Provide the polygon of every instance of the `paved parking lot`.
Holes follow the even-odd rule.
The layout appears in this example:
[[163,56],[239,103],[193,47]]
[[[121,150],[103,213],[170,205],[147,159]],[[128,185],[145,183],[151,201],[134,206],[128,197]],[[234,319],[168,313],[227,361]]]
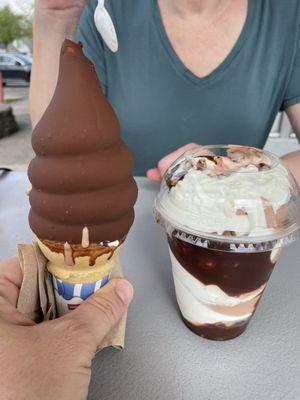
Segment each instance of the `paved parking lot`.
[[29,92],[29,88],[28,84],[21,81],[22,82],[12,82],[7,86],[4,87],[4,98],[9,100],[20,99],[28,99]]
[[16,169],[26,169],[28,164],[34,155],[31,145],[31,127],[29,115],[29,103],[28,105],[29,88],[27,84],[19,83],[12,86],[8,86],[4,88],[4,97],[5,101],[8,101],[13,108],[16,119],[19,126],[20,130],[14,134],[0,140],[0,166],[7,166]]

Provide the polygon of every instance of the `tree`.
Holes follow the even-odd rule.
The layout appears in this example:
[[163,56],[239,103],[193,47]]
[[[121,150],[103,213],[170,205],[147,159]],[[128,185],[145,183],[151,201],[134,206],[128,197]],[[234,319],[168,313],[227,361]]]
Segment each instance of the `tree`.
[[32,39],[33,35],[33,28],[32,19],[30,18],[23,18],[23,19],[21,22],[22,33],[22,37],[26,37],[27,38]]
[[23,36],[27,38],[32,39],[33,31],[33,26],[32,28],[33,23],[34,5],[33,1],[13,0],[13,5],[17,12],[23,15],[22,27],[23,29]]
[[13,13],[9,6],[5,6],[0,9],[0,41],[5,47],[7,50],[8,45],[14,41],[14,40],[19,39],[25,36],[30,36],[32,30],[30,21],[22,14],[17,14]]

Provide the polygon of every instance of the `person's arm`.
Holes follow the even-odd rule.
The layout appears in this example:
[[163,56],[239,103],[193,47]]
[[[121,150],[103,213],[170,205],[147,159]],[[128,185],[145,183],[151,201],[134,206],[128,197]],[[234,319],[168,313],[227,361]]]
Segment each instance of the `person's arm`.
[[[298,32],[298,41],[295,55],[292,66],[291,71],[281,107],[281,110],[283,110],[287,113],[295,134],[297,135],[298,140],[300,140],[300,36]],[[285,155],[282,159],[287,166],[293,174],[299,185],[300,183],[300,152],[298,151]],[[296,29],[295,32],[296,35]]]
[[[284,162],[288,167],[293,174],[299,185],[300,185],[300,151],[296,151],[283,156],[282,158]],[[286,109],[286,112],[288,116],[294,131],[299,141],[300,139],[300,103],[293,105]]]
[[33,62],[31,76],[30,101],[30,106],[31,122],[34,127],[41,117],[49,103],[52,97],[56,84],[58,72],[59,58],[60,50],[63,40],[67,37],[71,39],[75,37],[77,27],[81,13],[84,7],[88,2],[87,0],[36,0],[35,5],[34,30],[33,41]]

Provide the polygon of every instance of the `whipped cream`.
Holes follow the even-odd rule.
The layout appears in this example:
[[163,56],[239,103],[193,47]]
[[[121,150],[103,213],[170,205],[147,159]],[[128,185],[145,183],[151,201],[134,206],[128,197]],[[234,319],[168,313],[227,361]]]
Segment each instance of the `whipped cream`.
[[197,232],[222,234],[227,231],[240,235],[259,235],[263,232],[272,232],[274,226],[270,226],[266,213],[268,207],[276,220],[276,215],[288,202],[290,198],[290,180],[289,173],[285,167],[279,163],[271,168],[261,170],[256,165],[249,165],[241,168],[236,172],[219,176],[210,176],[207,171],[194,168],[188,170],[182,179],[164,193],[161,199],[161,208],[163,216],[183,228],[188,228]]

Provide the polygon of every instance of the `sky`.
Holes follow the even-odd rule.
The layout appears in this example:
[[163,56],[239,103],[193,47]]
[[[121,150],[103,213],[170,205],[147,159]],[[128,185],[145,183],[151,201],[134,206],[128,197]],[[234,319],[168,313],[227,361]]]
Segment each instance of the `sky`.
[[[14,11],[19,11],[21,10],[17,7],[18,1],[20,4],[20,1],[10,0],[0,0],[0,7],[5,6],[3,5],[9,4]],[[33,4],[33,0],[21,0],[21,3]]]

